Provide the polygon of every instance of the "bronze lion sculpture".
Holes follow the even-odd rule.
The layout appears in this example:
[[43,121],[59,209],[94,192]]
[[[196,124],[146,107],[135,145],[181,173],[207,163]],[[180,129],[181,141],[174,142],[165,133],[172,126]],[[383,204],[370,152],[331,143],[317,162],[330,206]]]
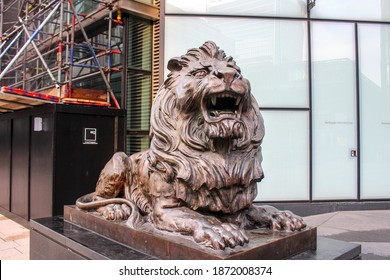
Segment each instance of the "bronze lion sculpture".
[[172,58],[168,63],[169,75],[156,96],[151,112],[150,134],[151,140],[150,148],[129,157],[123,153],[116,153],[103,169],[98,180],[95,192],[79,198],[75,205],[81,209],[94,209],[110,220],[128,220],[127,224],[135,228],[145,222],[150,222],[156,229],[192,236],[196,242],[215,249],[221,249],[243,245],[249,241],[244,229],[265,227],[277,230],[297,231],[306,226],[302,219],[288,211],[280,211],[270,206],[255,206],[253,201],[257,195],[257,183],[263,178],[261,145],[264,134],[264,124],[258,105],[251,93],[249,81],[242,76],[240,69],[232,57],[228,56],[213,42],[208,41],[199,48],[190,49],[184,56]]

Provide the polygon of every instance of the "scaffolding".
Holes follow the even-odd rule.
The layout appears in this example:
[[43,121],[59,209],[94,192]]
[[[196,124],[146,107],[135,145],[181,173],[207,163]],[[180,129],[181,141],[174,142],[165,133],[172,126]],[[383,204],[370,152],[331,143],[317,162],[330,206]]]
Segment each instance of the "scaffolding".
[[[100,106],[107,106],[120,107],[110,83],[112,75],[121,71],[120,64],[123,46],[122,37],[116,30],[123,24],[121,10],[116,4],[118,0],[88,0],[14,0],[8,1],[0,0],[0,113],[12,111],[45,103],[71,103]],[[95,89],[89,82],[89,87],[85,87],[85,81],[98,79],[104,88]],[[106,30],[102,33],[96,33],[96,29]],[[9,12],[14,9],[14,16]]]

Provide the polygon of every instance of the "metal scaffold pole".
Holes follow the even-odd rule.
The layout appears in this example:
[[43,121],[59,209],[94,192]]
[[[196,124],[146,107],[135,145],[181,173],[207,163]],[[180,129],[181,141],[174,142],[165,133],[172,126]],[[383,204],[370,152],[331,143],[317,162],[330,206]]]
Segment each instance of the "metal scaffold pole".
[[[8,93],[36,92],[57,97],[60,102],[69,103],[95,104],[97,106],[112,106],[121,108],[111,87],[113,71],[119,71],[115,65],[116,57],[121,53],[114,29],[123,23],[113,18],[115,13],[121,15],[115,0],[100,1],[92,0],[15,0],[8,2],[0,1],[0,85],[8,89],[18,89]],[[10,10],[14,13],[14,17],[7,14],[8,19],[13,18],[5,29],[3,25],[4,15],[4,10]],[[99,28],[104,23],[101,34],[105,34],[105,39],[96,35],[96,29],[90,27],[95,25]],[[99,85],[93,82],[96,78]],[[88,35],[86,31],[93,31]],[[102,84],[106,89],[101,89]]]
[[[107,88],[107,89],[117,108],[121,108],[117,100],[111,87],[109,82],[106,77],[103,70],[100,66],[100,64],[92,47],[90,49],[95,62],[98,68],[102,78]],[[72,2],[72,0],[68,0],[70,6],[73,12],[81,31],[85,41],[87,42],[90,47],[90,41],[87,35],[83,26],[82,25],[76,10]]]
[[[36,45],[32,39],[30,42],[36,51],[41,61],[49,75],[56,87],[59,87],[59,85],[57,81],[49,68],[41,53]],[[29,32],[27,28],[24,24],[22,19],[19,17],[18,16],[19,21],[27,35],[31,38],[32,36]]]
[[59,7],[61,3],[58,3],[49,14],[45,19],[40,25],[37,29],[28,39],[22,47],[18,52],[8,64],[5,68],[0,74],[0,80],[3,78],[8,71],[13,65],[20,56],[32,41],[36,37],[39,32],[47,22],[51,19],[52,15],[56,12]]

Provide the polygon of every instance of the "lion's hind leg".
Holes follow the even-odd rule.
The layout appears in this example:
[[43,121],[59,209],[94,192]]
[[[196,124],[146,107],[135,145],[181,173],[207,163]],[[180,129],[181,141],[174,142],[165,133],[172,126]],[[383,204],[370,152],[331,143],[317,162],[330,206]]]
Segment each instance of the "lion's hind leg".
[[125,196],[125,188],[128,184],[130,168],[130,161],[126,154],[122,152],[117,152],[113,156],[100,173],[96,186],[95,192],[79,198],[76,202],[76,206],[81,209],[90,210],[94,210],[108,220],[127,220],[133,212],[138,212],[138,208],[127,198]]
[[114,154],[112,158],[107,163],[103,169],[100,173],[96,186],[95,193],[96,199],[103,198],[114,198],[119,196],[123,196],[124,186],[128,183],[128,179],[130,170],[130,163],[129,159],[126,154],[122,152],[119,152]]

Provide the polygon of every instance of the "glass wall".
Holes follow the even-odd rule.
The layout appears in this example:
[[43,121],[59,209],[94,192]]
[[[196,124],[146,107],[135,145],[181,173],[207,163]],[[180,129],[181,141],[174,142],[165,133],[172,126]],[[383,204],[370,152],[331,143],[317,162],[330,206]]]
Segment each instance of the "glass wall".
[[357,164],[356,157],[351,157],[351,151],[357,150],[356,129],[356,82],[355,77],[356,69],[355,64],[354,25],[350,23],[320,22],[313,22],[311,27],[312,33],[312,87],[313,135],[313,199],[341,199],[356,198],[356,172]]
[[198,0],[194,1],[178,0],[166,0],[166,13],[189,14],[220,15],[230,15],[261,16],[279,16],[302,17],[306,17],[306,5],[305,1],[299,0],[244,0],[246,1],[238,0],[221,0],[217,1],[209,0]]
[[250,80],[252,92],[256,98],[264,115],[266,130],[266,137],[264,141],[263,155],[266,177],[259,186],[260,194],[258,198],[264,200],[302,200],[309,199],[309,124],[308,58],[307,25],[305,21],[295,20],[282,20],[278,21],[266,19],[230,18],[211,17],[201,18],[193,16],[180,17],[174,16],[166,16],[165,35],[166,44],[164,58],[168,59],[185,53],[189,48],[201,46],[205,41],[212,40],[228,55],[233,56],[242,71],[243,76]]
[[166,42],[176,42],[165,49],[165,57],[169,58],[185,53],[189,48],[201,46],[205,41],[212,40],[229,55],[238,61],[244,75],[251,83],[252,92],[257,99],[261,107],[299,107],[309,108],[308,89],[307,56],[307,30],[305,22],[285,20],[281,21],[244,19],[227,19],[210,17],[203,19],[192,17],[181,18],[177,17],[166,17]]
[[390,0],[342,0],[344,1],[336,0],[317,0],[315,6],[311,12],[311,18],[332,19],[358,20],[371,21],[390,21]]
[[258,185],[259,191],[258,201],[308,201],[390,199],[390,180],[385,176],[390,167],[390,70],[390,0],[338,0],[316,1],[314,6],[307,4],[314,1],[296,0],[250,0],[246,1],[234,0],[165,0],[165,33],[164,60],[183,54],[190,48],[199,46],[208,40],[213,40],[229,55],[233,56],[242,70],[243,75],[250,80],[252,91],[258,102],[265,121],[266,133],[263,144],[263,164],[266,178]]
[[149,146],[149,127],[151,100],[152,78],[151,79],[152,57],[152,22],[141,18],[128,17],[127,50],[126,73],[126,96],[127,124],[126,153],[129,155],[139,151],[144,150]]
[[390,162],[390,57],[390,25],[362,24],[359,27],[359,54],[360,64],[359,73],[361,89],[360,102],[361,124],[361,197],[366,199],[390,197],[390,182],[389,178]]
[[262,165],[265,175],[264,179],[258,185],[258,195],[257,200],[309,200],[309,174],[308,170],[309,154],[309,122],[308,113],[304,111],[277,111],[267,110],[261,112],[265,121],[265,127],[266,135],[263,141],[262,147],[263,161]]

